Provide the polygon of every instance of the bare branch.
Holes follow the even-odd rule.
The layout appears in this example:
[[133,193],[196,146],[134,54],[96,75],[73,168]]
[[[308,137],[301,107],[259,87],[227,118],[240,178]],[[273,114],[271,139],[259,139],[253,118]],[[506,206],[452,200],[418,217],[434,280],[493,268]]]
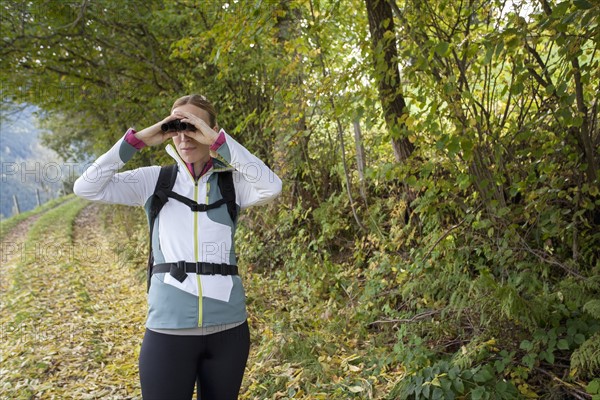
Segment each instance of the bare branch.
[[525,39],[525,47],[527,51],[531,54],[538,64],[543,72],[548,84],[552,84],[552,79],[549,72],[547,64],[543,61],[541,57],[535,48],[531,47],[527,41]]
[[[433,245],[424,256],[423,259],[427,259],[436,246],[447,236],[454,230],[461,226],[466,220],[466,216],[458,223],[449,228],[448,230],[444,232]],[[482,204],[481,204],[472,212],[474,213],[478,211],[482,206]]]

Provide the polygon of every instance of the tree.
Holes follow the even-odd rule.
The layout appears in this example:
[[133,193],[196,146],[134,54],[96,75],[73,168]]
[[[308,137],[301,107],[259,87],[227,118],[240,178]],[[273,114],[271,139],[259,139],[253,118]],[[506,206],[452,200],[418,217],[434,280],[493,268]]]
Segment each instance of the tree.
[[[46,112],[46,118],[55,118],[54,133],[49,141],[51,148],[79,159],[82,153],[92,153],[96,150],[103,149],[131,125],[140,127],[163,117],[169,101],[159,95],[180,93],[183,87],[175,72],[177,65],[169,61],[169,44],[177,30],[160,30],[166,23],[162,18],[151,18],[160,13],[161,1],[145,2],[137,1],[120,4],[108,1],[89,3],[31,1],[26,3],[7,3],[3,11],[6,17],[2,19],[3,46],[1,66],[3,70],[13,69],[14,73],[2,76],[3,101],[34,103]],[[78,147],[81,152],[72,154]]]
[[414,146],[407,137],[404,120],[407,116],[406,104],[402,92],[400,75],[397,61],[398,57],[392,7],[384,0],[365,0],[373,51],[373,67],[375,78],[378,84],[379,95],[383,110],[386,123],[392,137],[392,145],[397,162],[402,162],[407,160],[414,150]]

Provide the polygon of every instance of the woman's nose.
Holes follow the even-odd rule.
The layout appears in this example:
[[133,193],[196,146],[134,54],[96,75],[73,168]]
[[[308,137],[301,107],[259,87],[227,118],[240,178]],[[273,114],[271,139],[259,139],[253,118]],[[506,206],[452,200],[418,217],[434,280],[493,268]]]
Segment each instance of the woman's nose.
[[190,139],[186,134],[185,136],[184,131],[179,131],[178,133],[178,137],[180,141],[188,141]]

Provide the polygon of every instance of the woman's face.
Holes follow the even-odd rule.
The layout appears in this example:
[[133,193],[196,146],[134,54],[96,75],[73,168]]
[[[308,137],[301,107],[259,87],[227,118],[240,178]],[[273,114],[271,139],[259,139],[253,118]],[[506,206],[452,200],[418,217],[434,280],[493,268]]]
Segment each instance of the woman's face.
[[[207,161],[210,153],[209,146],[202,144],[186,135],[187,131],[180,131],[177,136],[173,137],[173,140],[178,153],[186,163],[195,163],[199,161]],[[179,111],[185,111],[193,114],[202,119],[208,124],[210,124],[210,116],[207,111],[189,103],[172,109],[172,113]]]

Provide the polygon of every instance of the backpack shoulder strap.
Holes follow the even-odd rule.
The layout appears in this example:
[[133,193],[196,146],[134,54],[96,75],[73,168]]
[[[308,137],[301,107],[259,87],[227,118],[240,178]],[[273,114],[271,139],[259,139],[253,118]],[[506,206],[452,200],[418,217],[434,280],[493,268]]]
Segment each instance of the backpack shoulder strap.
[[235,189],[233,181],[232,171],[218,172],[218,185],[223,199],[227,205],[228,212],[233,222],[235,223],[237,216],[237,208],[236,201]]
[[167,193],[171,191],[174,185],[177,175],[177,164],[161,167],[159,175],[151,201],[150,206],[150,228],[152,229],[154,220],[168,199]]
[[161,167],[155,189],[150,201],[148,217],[149,229],[149,252],[147,276],[147,288],[150,289],[151,269],[153,265],[152,239],[153,233],[154,223],[160,211],[169,199],[167,193],[171,192],[177,177],[177,164]]

